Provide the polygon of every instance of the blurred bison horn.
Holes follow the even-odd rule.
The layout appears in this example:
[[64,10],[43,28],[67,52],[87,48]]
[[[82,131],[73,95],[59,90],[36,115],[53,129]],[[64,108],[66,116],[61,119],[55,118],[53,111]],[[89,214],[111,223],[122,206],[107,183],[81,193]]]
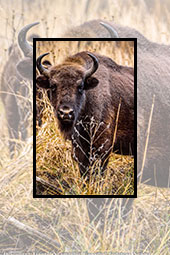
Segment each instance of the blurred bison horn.
[[92,59],[93,60],[93,64],[91,68],[86,71],[84,78],[85,79],[89,78],[93,73],[95,73],[98,68],[99,64],[99,62],[97,58],[98,57],[96,57],[92,54],[91,53],[87,53]]
[[18,43],[26,58],[27,57],[33,57],[33,50],[32,46],[28,43],[26,39],[26,35],[29,29],[34,26],[38,24],[39,24],[39,22],[35,22],[30,24],[29,24],[22,28],[19,33],[18,36]]
[[100,22],[101,25],[107,29],[110,34],[111,38],[119,38],[119,36],[116,30],[111,26],[103,22]]
[[41,74],[42,74],[47,77],[49,77],[49,73],[48,69],[44,68],[41,63],[42,58],[50,53],[46,53],[41,55],[37,58],[36,64],[38,69],[40,73]]

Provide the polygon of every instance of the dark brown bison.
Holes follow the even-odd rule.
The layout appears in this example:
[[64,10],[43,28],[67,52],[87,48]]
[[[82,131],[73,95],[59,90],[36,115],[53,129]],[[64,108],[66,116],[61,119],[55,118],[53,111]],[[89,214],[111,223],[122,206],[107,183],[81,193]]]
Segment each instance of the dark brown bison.
[[59,127],[64,136],[72,141],[73,149],[73,155],[78,162],[81,174],[84,175],[89,174],[89,169],[98,159],[103,172],[106,167],[108,162],[108,157],[112,149],[113,144],[113,136],[115,128],[116,118],[120,99],[122,99],[117,134],[113,149],[119,153],[128,154],[133,154],[134,148],[134,91],[133,68],[118,65],[114,61],[107,57],[86,52],[81,52],[68,58],[61,64],[57,66],[51,66],[48,70],[42,66],[41,61],[46,54],[41,55],[37,60],[37,67],[41,75],[37,76],[37,82],[38,86],[51,91],[51,103],[58,121]]
[[[7,123],[9,134],[9,147],[11,158],[15,153],[17,145],[16,139],[20,139],[25,140],[27,136],[28,117],[31,112],[31,105],[28,99],[30,89],[28,84],[19,73],[16,68],[16,64],[20,62],[22,58],[22,56],[17,44],[14,44],[9,47],[9,57],[6,63],[2,72],[1,87],[1,97],[4,107],[6,113]],[[26,32],[32,27],[39,23],[34,23],[26,27]],[[27,51],[25,55],[26,57],[30,57],[31,47]],[[32,35],[29,38],[30,41],[36,35]],[[19,44],[22,48],[22,42],[20,39]],[[23,33],[22,29],[19,34],[19,35]]]

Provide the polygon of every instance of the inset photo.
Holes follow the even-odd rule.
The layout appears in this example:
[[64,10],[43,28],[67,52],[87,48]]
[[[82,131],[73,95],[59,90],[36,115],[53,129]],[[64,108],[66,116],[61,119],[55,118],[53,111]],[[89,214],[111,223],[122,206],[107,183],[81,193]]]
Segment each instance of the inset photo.
[[136,160],[137,148],[137,59],[136,54],[137,40],[133,38],[120,39],[82,39],[36,38],[33,43],[34,55],[34,151],[33,197],[93,197],[97,196],[108,197],[137,197],[137,192]]

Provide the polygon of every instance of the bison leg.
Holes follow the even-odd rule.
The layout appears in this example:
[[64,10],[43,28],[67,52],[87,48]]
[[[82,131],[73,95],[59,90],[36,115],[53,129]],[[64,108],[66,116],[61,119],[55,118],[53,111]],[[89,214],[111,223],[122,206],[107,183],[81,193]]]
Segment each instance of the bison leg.
[[[121,199],[115,198],[91,198],[87,199],[87,204],[88,212],[90,223],[96,222],[94,223],[100,222],[101,229],[104,225],[105,219],[106,219],[106,215],[108,216],[108,220],[110,218],[116,219],[118,214],[119,208],[120,205],[121,207],[121,217],[125,220],[127,217],[132,211],[132,206],[134,199],[135,198],[119,198]],[[113,216],[114,213],[114,218]]]
[[81,155],[81,159],[80,160],[80,156],[79,154],[78,163],[79,167],[81,176],[86,177],[88,181],[89,180],[92,173],[92,175],[99,172],[100,172],[101,175],[103,175],[106,169],[108,162],[108,158],[105,160],[100,161],[102,162],[98,167],[98,164],[96,165],[97,160],[95,160],[91,162],[89,162],[89,159],[85,156]]

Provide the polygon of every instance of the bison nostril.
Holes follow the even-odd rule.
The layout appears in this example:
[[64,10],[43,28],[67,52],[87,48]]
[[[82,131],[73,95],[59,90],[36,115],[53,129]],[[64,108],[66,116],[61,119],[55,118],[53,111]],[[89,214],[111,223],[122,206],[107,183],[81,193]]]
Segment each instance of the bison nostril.
[[60,119],[70,119],[70,120],[74,119],[74,113],[73,109],[68,108],[70,109],[67,108],[67,109],[60,108],[58,111],[58,115]]
[[60,118],[63,118],[64,116],[64,112],[62,110],[58,110],[58,114]]
[[74,114],[73,110],[69,110],[71,111],[68,113],[69,118],[71,119],[74,115]]

